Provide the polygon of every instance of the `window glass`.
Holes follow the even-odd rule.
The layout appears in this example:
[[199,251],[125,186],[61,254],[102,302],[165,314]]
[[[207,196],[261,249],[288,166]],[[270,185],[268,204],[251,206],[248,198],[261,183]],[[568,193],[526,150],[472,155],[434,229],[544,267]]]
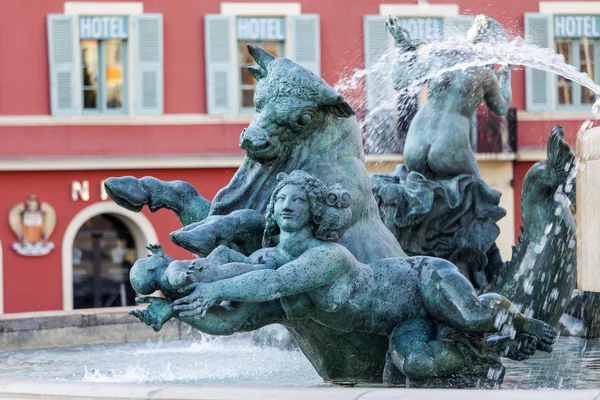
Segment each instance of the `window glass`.
[[[594,42],[592,39],[582,38],[579,43],[581,71],[587,74],[591,79],[595,81],[595,75]],[[593,104],[595,99],[595,95],[593,91],[587,88],[582,87],[581,94],[581,104]]]
[[99,79],[98,56],[98,41],[94,40],[85,40],[81,42],[81,56],[83,72],[82,73],[83,105],[84,109],[97,109],[98,105],[98,83]]
[[125,91],[126,86],[125,71],[126,41],[113,39],[107,40],[81,40],[82,84],[83,107],[84,111],[98,113],[120,113],[125,111]]
[[105,78],[106,108],[111,109],[120,109],[123,105],[122,97],[123,87],[123,67],[122,52],[123,42],[119,40],[108,40],[104,42]]
[[284,43],[281,41],[238,41],[238,55],[240,75],[240,88],[241,92],[240,107],[243,109],[251,109],[253,106],[253,97],[256,84],[256,80],[248,70],[247,67],[256,64],[250,55],[247,49],[247,44],[253,44],[262,48],[276,57],[284,57]]
[[[573,105],[573,82],[559,75],[558,80],[558,103],[561,105]],[[573,65],[572,48],[572,40],[568,39],[557,39],[557,53],[558,53],[564,56],[566,63]]]

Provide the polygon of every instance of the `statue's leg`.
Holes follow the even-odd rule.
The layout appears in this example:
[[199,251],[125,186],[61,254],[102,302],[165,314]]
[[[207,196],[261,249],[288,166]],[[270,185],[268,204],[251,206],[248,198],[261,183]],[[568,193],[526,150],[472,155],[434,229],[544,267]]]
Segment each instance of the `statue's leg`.
[[200,222],[189,225],[177,231],[171,233],[170,238],[177,245],[197,255],[206,256],[219,246],[224,245],[241,253],[248,255],[262,247],[262,238],[265,224],[263,215],[255,210],[237,210],[228,215],[213,215]]
[[532,335],[538,338],[538,349],[545,351],[551,351],[551,346],[556,338],[556,332],[551,326],[541,321],[529,318],[519,312],[506,297],[493,293],[486,294],[478,297],[471,283],[451,264],[444,260],[438,259],[431,259],[429,264],[422,266],[420,287],[421,295],[428,311],[435,319],[442,321],[461,332],[473,333],[500,332],[504,334],[521,333]]
[[152,212],[164,208],[169,209],[176,214],[183,226],[203,220],[209,214],[211,203],[198,194],[194,187],[185,181],[173,181],[167,182],[151,177],[137,178],[130,176],[116,178],[112,177],[105,180],[104,185],[107,193],[117,204],[131,211],[140,212],[146,204]]
[[447,376],[459,371],[466,366],[466,361],[464,356],[453,341],[441,341],[435,340],[437,336],[437,330],[434,320],[415,319],[403,322],[396,326],[390,337],[389,356],[394,366],[410,379],[423,379]]

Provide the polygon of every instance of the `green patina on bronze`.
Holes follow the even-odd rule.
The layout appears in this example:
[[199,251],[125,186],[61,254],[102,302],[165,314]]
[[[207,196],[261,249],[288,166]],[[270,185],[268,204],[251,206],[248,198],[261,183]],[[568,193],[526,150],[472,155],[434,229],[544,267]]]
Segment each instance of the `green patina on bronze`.
[[[499,355],[525,360],[538,349],[550,352],[556,334],[548,324],[524,316],[508,299],[513,293],[479,295],[452,263],[430,255],[445,257],[471,271],[470,262],[478,263],[472,270],[483,272],[483,283],[493,282],[506,289],[520,258],[503,269],[494,241],[498,234],[495,222],[504,215],[498,204],[500,194],[487,186],[472,169],[464,175],[437,177],[431,174],[435,167],[386,177],[373,177],[373,189],[365,167],[360,129],[351,106],[323,80],[288,59],[276,58],[257,47],[248,47],[258,65],[250,69],[258,81],[255,96],[256,113],[250,126],[242,131],[239,145],[247,152],[242,165],[228,186],[222,189],[211,204],[186,182],[164,182],[151,177],[108,178],[105,183],[110,198],[127,209],[139,212],[146,204],[153,212],[164,207],[175,212],[185,227],[171,234],[172,242],[203,257],[192,261],[174,261],[155,245],[149,258],[137,262],[132,269],[131,282],[143,293],[160,288],[167,298],[140,298],[149,307],[131,313],[158,331],[170,318],[176,318],[206,333],[221,335],[253,330],[275,322],[285,325],[323,380],[341,383],[405,383],[406,377],[412,385],[475,385],[477,381],[501,382],[503,370]],[[454,230],[441,255],[437,242],[426,239],[447,233]],[[537,200],[551,204],[554,194],[547,187]],[[407,257],[394,234],[400,239],[414,257]],[[532,225],[530,240],[534,240],[537,225]],[[527,232],[530,212],[524,208]],[[548,163],[555,169],[563,158]],[[464,134],[455,123],[456,136]],[[442,97],[443,86],[436,89]],[[533,175],[532,180],[547,178]]]

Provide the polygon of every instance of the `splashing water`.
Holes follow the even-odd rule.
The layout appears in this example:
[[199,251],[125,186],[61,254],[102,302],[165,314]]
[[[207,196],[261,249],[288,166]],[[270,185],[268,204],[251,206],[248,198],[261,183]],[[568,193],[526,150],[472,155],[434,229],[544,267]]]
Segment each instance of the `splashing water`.
[[[379,145],[382,149],[371,149],[374,153],[390,151],[390,143],[396,135],[395,120],[398,115],[404,114],[409,123],[418,106],[420,92],[426,82],[439,78],[445,74],[466,70],[475,67],[487,67],[491,65],[512,65],[529,67],[559,75],[591,90],[600,95],[600,85],[596,84],[589,76],[566,63],[564,57],[548,48],[541,48],[527,43],[521,38],[497,44],[483,43],[473,43],[464,38],[452,37],[445,40],[422,44],[417,53],[409,51],[402,53],[394,51],[386,52],[369,70],[359,69],[342,78],[334,85],[335,89],[341,92],[356,105],[359,110],[365,110],[365,116],[360,118],[361,126],[366,133],[368,142],[370,133],[387,136]],[[392,91],[390,86],[393,80],[395,64],[408,65],[416,56],[434,66],[418,73],[418,78],[412,80],[399,91]],[[390,96],[381,96],[380,103],[367,109],[364,91],[364,84],[367,79],[373,84],[377,93],[390,93]],[[593,127],[595,120],[600,119],[600,99],[591,108],[594,118],[583,122],[580,132]]]

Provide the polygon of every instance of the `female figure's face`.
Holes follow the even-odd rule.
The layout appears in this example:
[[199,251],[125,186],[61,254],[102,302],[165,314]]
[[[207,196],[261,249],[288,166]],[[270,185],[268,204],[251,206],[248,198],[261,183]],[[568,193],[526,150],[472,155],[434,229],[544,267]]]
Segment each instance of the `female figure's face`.
[[274,209],[274,218],[281,231],[288,232],[295,232],[309,225],[310,217],[310,206],[308,197],[304,189],[296,185],[290,184],[282,188],[276,195]]

